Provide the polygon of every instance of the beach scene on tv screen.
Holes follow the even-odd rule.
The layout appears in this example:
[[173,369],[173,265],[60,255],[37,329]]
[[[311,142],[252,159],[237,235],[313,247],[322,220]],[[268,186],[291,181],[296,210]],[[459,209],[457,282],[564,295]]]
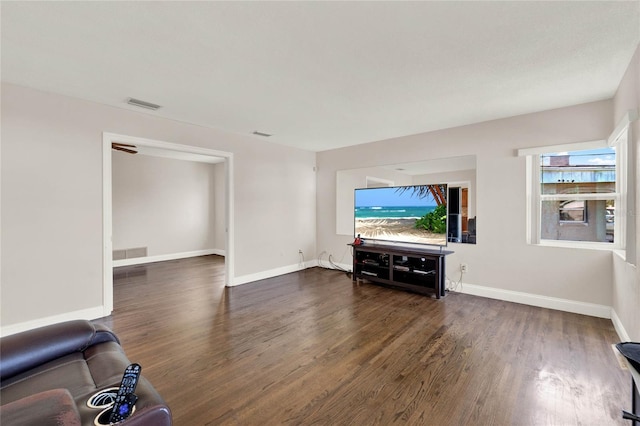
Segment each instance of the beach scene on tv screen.
[[412,186],[355,189],[355,234],[366,240],[368,239],[385,241],[437,245],[447,245],[446,233],[447,227],[446,218],[447,214],[446,205],[447,185],[416,185]]

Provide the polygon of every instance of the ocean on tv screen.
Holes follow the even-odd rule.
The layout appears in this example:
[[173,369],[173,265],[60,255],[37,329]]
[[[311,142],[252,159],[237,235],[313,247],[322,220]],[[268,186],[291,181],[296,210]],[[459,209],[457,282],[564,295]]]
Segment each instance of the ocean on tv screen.
[[446,233],[435,233],[416,226],[416,221],[436,209],[437,205],[434,197],[430,196],[430,192],[422,192],[414,191],[412,187],[389,187],[385,188],[376,188],[360,189],[355,191],[355,207],[354,211],[355,235],[360,234],[361,238],[393,242],[411,243],[435,245],[447,245]]

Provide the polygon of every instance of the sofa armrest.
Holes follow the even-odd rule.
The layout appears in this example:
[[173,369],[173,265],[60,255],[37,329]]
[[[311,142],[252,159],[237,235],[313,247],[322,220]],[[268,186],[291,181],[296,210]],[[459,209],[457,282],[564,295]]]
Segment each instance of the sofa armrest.
[[172,426],[172,417],[167,405],[158,405],[151,407],[146,407],[134,413],[122,423],[122,426]]
[[8,425],[27,425],[50,426],[81,426],[81,419],[73,398],[66,389],[54,389],[44,392],[38,393],[4,405],[0,406],[0,420]]
[[0,380],[4,380],[42,364],[69,354],[81,351],[97,343],[112,341],[119,343],[118,337],[105,327],[83,320],[76,320],[50,325],[0,338]]

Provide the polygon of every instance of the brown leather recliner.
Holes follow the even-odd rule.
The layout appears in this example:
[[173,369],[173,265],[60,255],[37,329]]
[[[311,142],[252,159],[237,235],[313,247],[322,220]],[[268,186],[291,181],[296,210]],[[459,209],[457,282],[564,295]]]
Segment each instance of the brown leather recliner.
[[[118,388],[125,368],[130,364],[115,334],[104,326],[81,320],[56,324],[0,338],[0,425],[36,425],[40,426],[57,425],[95,425],[96,417],[109,408],[105,406],[98,408],[86,404],[90,397],[105,388]],[[138,397],[133,415],[118,424],[129,426],[142,425],[164,426],[172,424],[170,409],[149,382],[141,375],[135,393]]]

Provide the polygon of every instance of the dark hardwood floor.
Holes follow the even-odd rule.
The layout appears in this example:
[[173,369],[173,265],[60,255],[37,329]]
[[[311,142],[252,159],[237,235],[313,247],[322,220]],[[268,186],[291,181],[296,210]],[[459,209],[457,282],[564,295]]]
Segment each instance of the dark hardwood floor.
[[232,288],[223,287],[223,259],[215,255],[118,269],[114,273],[115,309],[112,316],[102,320],[118,334],[130,359],[143,365],[143,374],[152,382],[171,407],[176,425],[264,424],[325,425],[626,425],[619,413],[630,406],[630,375],[620,368],[610,346],[618,340],[612,321],[455,293],[440,300],[364,283],[355,284],[343,273],[316,268]]

